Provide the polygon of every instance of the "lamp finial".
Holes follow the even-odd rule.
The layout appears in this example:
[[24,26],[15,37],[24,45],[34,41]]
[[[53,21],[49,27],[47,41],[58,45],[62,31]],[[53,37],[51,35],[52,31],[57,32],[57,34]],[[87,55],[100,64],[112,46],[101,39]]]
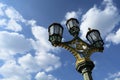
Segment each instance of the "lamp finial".
[[90,31],[93,29],[89,28],[87,29]]

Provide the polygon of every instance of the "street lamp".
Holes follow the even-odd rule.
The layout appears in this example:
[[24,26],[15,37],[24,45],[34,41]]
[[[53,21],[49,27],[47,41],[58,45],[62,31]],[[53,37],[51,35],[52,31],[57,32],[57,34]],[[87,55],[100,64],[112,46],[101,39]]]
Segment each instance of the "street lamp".
[[100,32],[98,30],[89,28],[88,30],[89,30],[86,35],[86,37],[89,42],[89,44],[81,39],[78,35],[79,35],[79,31],[80,31],[79,27],[79,23],[77,19],[73,18],[69,19],[66,23],[66,25],[70,34],[73,36],[73,39],[69,41],[65,42],[62,42],[63,27],[58,23],[54,23],[50,25],[48,29],[49,35],[49,41],[50,41],[52,45],[56,47],[57,46],[62,47],[66,49],[72,53],[76,60],[76,70],[81,73],[82,73],[82,74],[84,78],[84,80],[93,80],[92,77],[91,72],[92,74],[92,69],[93,69],[95,65],[94,64],[91,60],[90,57],[92,54],[92,53],[97,52],[103,52],[104,48],[104,46],[103,48],[104,43],[100,35]]
[[66,25],[71,35],[76,36],[74,37],[78,36],[80,30],[79,27],[79,23],[77,19],[73,18],[69,19],[66,23]]
[[49,32],[48,30],[49,34],[49,40],[53,45],[61,42],[62,38],[63,31],[63,27],[58,23],[54,23],[50,25],[49,28]]

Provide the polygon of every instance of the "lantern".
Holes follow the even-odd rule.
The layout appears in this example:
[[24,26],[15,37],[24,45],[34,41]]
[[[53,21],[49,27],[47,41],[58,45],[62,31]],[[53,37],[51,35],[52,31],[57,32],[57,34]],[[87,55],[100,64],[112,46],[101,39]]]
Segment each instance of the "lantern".
[[76,36],[78,36],[80,30],[79,27],[79,23],[77,19],[73,18],[69,19],[66,23],[66,25],[71,35]]
[[94,29],[92,31],[89,27],[89,30],[86,36],[87,40],[95,47],[103,48],[101,47],[103,47],[104,43],[100,35],[100,32],[99,31]]
[[52,44],[56,44],[60,42],[61,42],[62,38],[63,31],[63,27],[58,23],[54,23],[50,25],[48,29],[49,35],[49,40]]

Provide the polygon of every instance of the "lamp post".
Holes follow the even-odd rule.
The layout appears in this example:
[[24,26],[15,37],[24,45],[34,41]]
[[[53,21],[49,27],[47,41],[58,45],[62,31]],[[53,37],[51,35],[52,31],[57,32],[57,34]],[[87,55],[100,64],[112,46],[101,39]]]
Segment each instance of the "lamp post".
[[84,80],[93,80],[92,77],[91,72],[92,74],[92,69],[93,69],[95,65],[94,64],[91,60],[90,57],[92,54],[92,53],[97,52],[103,52],[104,48],[104,46],[103,48],[104,43],[100,35],[100,32],[99,31],[95,29],[90,29],[89,27],[88,31],[89,30],[86,35],[87,40],[90,42],[89,44],[81,39],[78,35],[79,35],[79,31],[80,31],[79,27],[79,23],[77,19],[73,18],[69,19],[66,23],[66,25],[70,34],[73,36],[73,39],[69,41],[65,42],[62,42],[63,29],[62,25],[58,23],[54,23],[50,25],[48,29],[49,35],[49,40],[54,47],[58,46],[66,49],[72,53],[76,60],[76,70],[81,73],[82,73]]

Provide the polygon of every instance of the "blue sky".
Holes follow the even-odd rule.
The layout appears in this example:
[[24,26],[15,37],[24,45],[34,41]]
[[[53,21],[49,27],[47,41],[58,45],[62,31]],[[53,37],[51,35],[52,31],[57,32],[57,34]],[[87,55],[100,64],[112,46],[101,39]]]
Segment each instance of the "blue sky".
[[72,18],[76,18],[79,20],[80,24],[80,35],[79,35],[82,39],[86,41],[85,36],[87,32],[88,27],[100,30],[101,35],[104,40],[105,44],[105,46],[104,44],[105,49],[103,53],[98,53],[98,52],[92,55],[91,58],[95,64],[95,67],[92,74],[94,80],[120,80],[120,61],[119,63],[120,57],[120,5],[120,1],[118,0],[65,0],[53,0],[49,1],[45,0],[0,0],[0,80],[83,80],[82,75],[78,73],[75,69],[75,60],[73,56],[67,51],[65,49],[53,47],[48,40],[48,27],[51,23],[56,22],[61,23],[61,24],[64,28],[64,34],[63,36],[66,41],[71,39],[72,37],[67,30],[65,24],[66,20]]

